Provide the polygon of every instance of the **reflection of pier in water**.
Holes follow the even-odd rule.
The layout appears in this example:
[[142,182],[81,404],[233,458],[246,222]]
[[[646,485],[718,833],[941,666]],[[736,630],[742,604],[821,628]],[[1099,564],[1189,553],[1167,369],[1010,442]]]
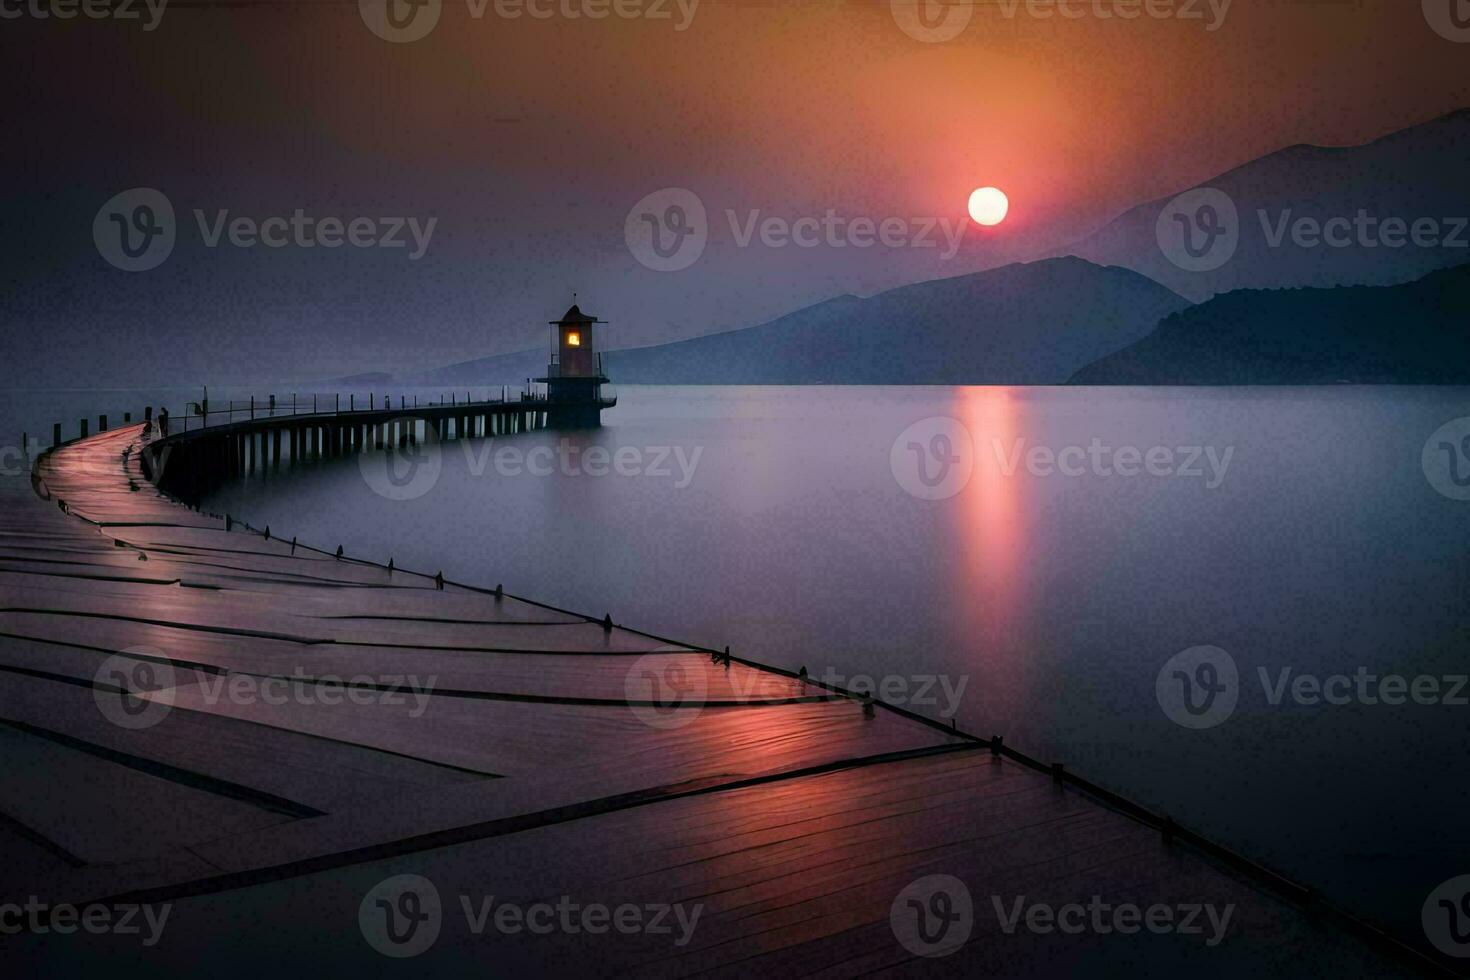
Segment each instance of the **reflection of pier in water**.
[[[695,973],[920,972],[1010,976],[1108,972],[1296,976],[1305,956],[1322,974],[1383,975],[1413,967],[1415,957],[1265,871],[1059,768],[1043,766],[1003,745],[785,671],[491,590],[321,550],[184,507],[157,492],[144,473],[162,443],[132,424],[57,448],[36,461],[32,493],[0,496],[0,724],[8,770],[0,802],[4,892],[75,903],[109,898],[174,903],[167,933],[148,956],[169,967],[212,962],[211,972],[254,974],[284,962],[342,972],[381,968],[358,923],[369,889],[398,874],[423,875],[442,898],[443,925],[423,969],[447,973],[485,951],[461,920],[458,895],[528,902],[564,895],[583,905],[699,904],[703,911],[688,943],[674,945],[679,932],[496,934],[494,960],[504,972]],[[1034,904],[1235,905],[1225,942],[1209,947],[1205,936],[1004,930],[993,905]],[[168,468],[238,463],[241,446],[272,446],[277,432],[292,447],[367,446],[393,418],[265,419],[215,426]],[[14,952],[83,963],[119,949],[120,936],[21,936]],[[271,682],[290,685],[291,698],[210,695]],[[485,419],[511,419],[535,406],[485,408]],[[943,959],[922,959],[963,932],[970,938]],[[389,443],[425,436],[383,429]]]

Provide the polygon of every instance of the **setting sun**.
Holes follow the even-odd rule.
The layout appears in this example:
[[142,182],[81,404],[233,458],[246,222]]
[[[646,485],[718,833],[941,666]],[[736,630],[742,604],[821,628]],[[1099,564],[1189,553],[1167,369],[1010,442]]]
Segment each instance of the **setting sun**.
[[994,226],[1002,222],[1008,213],[1009,203],[1007,196],[996,187],[983,187],[975,190],[969,198],[968,211],[974,221],[985,226]]

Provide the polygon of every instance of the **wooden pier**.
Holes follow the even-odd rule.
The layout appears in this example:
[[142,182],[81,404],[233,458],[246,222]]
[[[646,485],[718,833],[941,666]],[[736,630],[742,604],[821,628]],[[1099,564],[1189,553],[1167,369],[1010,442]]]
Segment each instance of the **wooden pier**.
[[[8,961],[66,976],[87,968],[235,975],[610,975],[1280,976],[1432,975],[1439,967],[1286,881],[1059,768],[1030,759],[1004,744],[759,663],[760,652],[683,644],[640,632],[604,614],[553,609],[489,583],[463,584],[293,540],[291,528],[255,529],[178,503],[217,466],[228,471],[426,437],[424,418],[438,436],[496,433],[534,424],[535,405],[390,408],[329,418],[241,420],[161,440],[132,423],[55,448],[37,460],[30,485],[0,494],[0,736],[7,777],[0,786],[0,899],[37,895],[43,903],[170,904],[162,941],[143,949],[135,936],[39,933],[0,937]],[[499,903],[699,908],[691,933],[614,929],[474,930],[472,912],[490,895]],[[1110,905],[1233,908],[1219,942],[1204,934],[1005,926],[1015,902],[1060,908],[1099,899]],[[371,939],[374,888],[405,874],[431,882],[439,901],[436,938],[410,959],[383,955]]]
[[220,409],[171,421],[167,437],[149,441],[142,447],[143,475],[163,489],[191,500],[220,480],[278,469],[293,462],[332,458],[391,447],[407,448],[429,440],[437,442],[511,434],[545,426],[549,412],[557,412],[559,402],[525,391],[512,400],[507,392],[494,399],[446,399],[430,404],[410,404],[404,397],[396,408],[388,395],[359,409],[352,400],[344,409],[340,395],[333,398],[331,410],[319,408],[315,396],[310,404],[270,397],[268,402]]

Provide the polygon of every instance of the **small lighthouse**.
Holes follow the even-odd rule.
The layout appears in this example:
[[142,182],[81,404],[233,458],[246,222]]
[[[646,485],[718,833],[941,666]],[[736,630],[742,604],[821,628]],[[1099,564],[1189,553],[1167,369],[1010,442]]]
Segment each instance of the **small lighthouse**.
[[546,376],[534,380],[547,385],[547,424],[552,427],[595,427],[600,425],[600,410],[616,405],[616,395],[603,387],[610,380],[604,375],[601,354],[597,348],[596,329],[606,322],[584,313],[574,303],[558,321],[550,321],[552,332],[550,359]]

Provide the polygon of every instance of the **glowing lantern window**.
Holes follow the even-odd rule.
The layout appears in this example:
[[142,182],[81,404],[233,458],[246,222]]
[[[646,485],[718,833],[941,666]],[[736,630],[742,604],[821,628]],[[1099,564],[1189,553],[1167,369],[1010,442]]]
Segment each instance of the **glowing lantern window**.
[[566,343],[568,347],[581,347],[581,337],[579,332],[575,331],[569,331],[566,335]]

